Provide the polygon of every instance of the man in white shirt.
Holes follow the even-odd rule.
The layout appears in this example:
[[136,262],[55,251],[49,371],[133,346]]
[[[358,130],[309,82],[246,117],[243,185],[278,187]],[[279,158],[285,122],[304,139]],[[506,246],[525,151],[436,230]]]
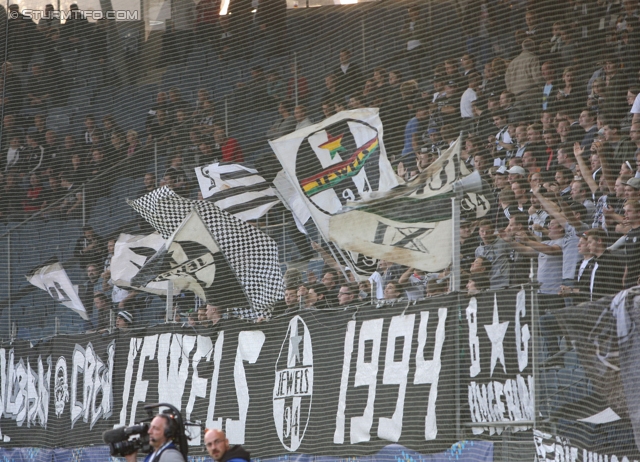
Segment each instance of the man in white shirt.
[[477,92],[481,82],[481,78],[479,74],[474,72],[468,75],[468,81],[469,79],[468,87],[462,95],[460,103],[460,111],[462,119],[473,119],[474,115],[473,113],[472,102],[477,99]]

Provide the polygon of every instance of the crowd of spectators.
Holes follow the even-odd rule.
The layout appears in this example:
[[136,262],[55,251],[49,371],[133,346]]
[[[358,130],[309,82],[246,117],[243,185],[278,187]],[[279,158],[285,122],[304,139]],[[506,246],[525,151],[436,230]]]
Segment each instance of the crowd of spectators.
[[[46,127],[46,109],[56,106],[59,93],[48,93],[49,81],[61,71],[55,53],[43,63],[30,65],[27,83],[22,85],[15,73],[26,71],[28,59],[7,60],[2,68],[3,89],[1,218],[14,220],[36,212],[57,219],[78,218],[84,203],[86,211],[122,175],[137,178],[147,191],[162,183],[193,199],[199,194],[192,168],[215,161],[242,162],[251,159],[266,178],[279,167],[266,142],[346,109],[378,106],[383,124],[386,151],[397,174],[409,181],[428,166],[462,134],[462,158],[469,168],[477,170],[493,193],[490,211],[480,222],[464,216],[460,232],[463,287],[471,294],[535,281],[545,306],[553,308],[606,295],[637,284],[640,273],[640,205],[640,12],[637,0],[582,2],[528,2],[529,8],[511,22],[512,34],[497,26],[503,4],[484,0],[470,4],[462,19],[467,37],[466,51],[426,65],[427,58],[447,52],[433,47],[420,7],[410,6],[402,32],[403,51],[364,70],[347,47],[341,50],[332,70],[324,76],[324,88],[314,88],[306,77],[312,70],[292,63],[285,78],[276,70],[254,65],[247,79],[236,83],[228,111],[233,115],[271,111],[276,117],[271,126],[248,145],[241,145],[223,121],[222,112],[208,89],[199,89],[194,103],[184,99],[179,88],[159,92],[147,115],[144,134],[118,126],[113,116],[85,116],[83,136],[57,132]],[[449,291],[449,269],[433,274],[383,261],[368,280],[358,283],[335,261],[323,254],[326,264],[319,282],[314,272],[286,279],[285,299],[274,313],[300,308],[339,307],[373,299],[418,299]],[[112,252],[107,241],[97,240],[94,249],[79,244],[77,254],[92,285],[84,297],[102,297],[132,318],[143,308],[135,306],[140,295],[110,286],[107,261]],[[85,23],[34,25],[23,19],[26,29],[54,49],[89,39]],[[166,166],[157,180],[149,167],[151,146],[158,146],[166,156]],[[195,308],[180,311],[189,323],[199,321]],[[104,329],[104,318],[94,314],[91,328]],[[211,45],[221,58],[230,50]],[[213,30],[227,30],[224,16]]]

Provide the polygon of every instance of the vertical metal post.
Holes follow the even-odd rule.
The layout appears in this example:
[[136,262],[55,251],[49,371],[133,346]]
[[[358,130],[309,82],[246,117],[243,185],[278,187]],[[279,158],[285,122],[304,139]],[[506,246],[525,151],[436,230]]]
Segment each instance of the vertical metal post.
[[533,397],[533,411],[532,415],[533,425],[533,429],[536,429],[537,415],[539,407],[537,388],[536,386],[539,379],[537,342],[538,328],[538,307],[537,290],[534,285],[529,285],[529,289],[531,293],[531,342],[532,372],[533,378],[530,392]]
[[366,67],[366,47],[365,26],[365,19],[363,16],[361,23],[362,46],[362,68],[365,69]]
[[11,241],[11,231],[7,235],[7,272],[8,278],[7,282],[8,286],[8,294],[7,298],[8,302],[8,325],[10,329],[10,334],[12,341],[13,339],[12,319],[11,314],[12,303],[11,294]]
[[286,229],[286,225],[285,227],[286,221],[285,213],[286,212],[282,211],[281,220],[282,218],[282,229],[281,234],[282,232],[283,248],[283,254],[286,262],[287,254],[287,246],[286,244],[287,240]]
[[451,281],[450,283],[451,291],[458,292],[461,290],[460,285],[460,205],[461,193],[457,193],[452,199],[452,252],[451,259],[452,263],[451,268]]
[[174,320],[173,311],[173,283],[170,279],[167,283],[167,289],[166,312],[166,317],[165,322],[171,322]]
[[54,331],[56,336],[59,335],[60,329],[60,320],[58,316],[56,316],[55,319]]
[[224,101],[224,116],[225,132],[226,136],[229,136],[228,123],[228,98],[229,97],[225,96]]
[[156,189],[159,185],[158,168],[158,157],[157,140],[154,140],[154,163],[155,179],[155,183]]
[[85,226],[86,224],[86,187],[84,183],[82,186],[82,225]]
[[297,52],[294,52],[294,90],[295,100],[295,104],[297,107],[299,103],[298,84],[298,73],[297,56]]
[[[462,192],[456,192],[455,196],[451,198],[452,204],[452,234],[451,232],[452,246],[450,284],[451,291],[455,294],[456,304],[456,313],[457,321],[456,325],[459,326],[462,318],[460,299],[460,203]],[[455,368],[455,402],[457,402],[455,420],[456,418],[456,436],[458,440],[462,440],[463,436],[461,420],[461,397],[462,393],[461,389],[460,338],[460,329],[457,328],[455,334],[455,349],[456,353]]]

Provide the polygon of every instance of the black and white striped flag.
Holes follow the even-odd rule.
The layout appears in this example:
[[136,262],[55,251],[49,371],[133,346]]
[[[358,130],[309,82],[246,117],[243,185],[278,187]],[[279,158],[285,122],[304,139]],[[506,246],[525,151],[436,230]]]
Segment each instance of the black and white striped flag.
[[203,199],[213,203],[217,207],[244,221],[255,220],[266,214],[269,209],[279,202],[274,189],[256,170],[239,164],[221,163],[215,163],[194,169],[197,176]]

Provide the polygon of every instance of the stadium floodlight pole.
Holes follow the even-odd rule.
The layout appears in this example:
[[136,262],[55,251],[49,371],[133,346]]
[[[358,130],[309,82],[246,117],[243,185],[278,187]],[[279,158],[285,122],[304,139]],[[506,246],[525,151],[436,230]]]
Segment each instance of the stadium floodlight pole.
[[298,84],[298,75],[297,56],[297,52],[294,52],[294,90],[295,100],[295,104],[297,107],[299,103]]

